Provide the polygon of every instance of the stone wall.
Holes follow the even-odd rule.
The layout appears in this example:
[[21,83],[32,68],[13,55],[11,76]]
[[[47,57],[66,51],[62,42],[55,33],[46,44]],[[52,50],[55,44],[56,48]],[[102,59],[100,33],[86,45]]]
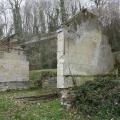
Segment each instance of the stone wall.
[[58,59],[57,57],[58,63],[58,83],[57,81],[58,88],[68,88],[74,86],[73,84],[74,78],[79,84],[82,80],[84,75],[88,80],[91,79],[90,77],[98,75],[104,75],[111,74],[111,73],[114,69],[114,58],[111,49],[110,45],[108,43],[107,37],[103,34],[100,26],[95,18],[92,18],[84,21],[81,21],[81,23],[77,25],[77,30],[74,29],[73,25],[66,26],[58,35]]
[[12,81],[8,82],[0,82],[0,91],[13,90],[19,89],[19,90],[23,89],[27,89],[31,87],[31,83],[30,85],[29,81]]
[[[29,63],[26,59],[26,56],[25,56],[23,51],[21,50],[17,50],[11,49],[13,50],[5,51],[0,51],[0,82],[2,87],[2,82],[3,84],[8,82],[9,85],[9,83],[11,84],[13,82],[20,82],[29,80]],[[8,84],[7,86],[9,86]]]
[[42,82],[42,87],[55,87],[56,89],[57,85],[57,77],[47,77],[43,79]]
[[[107,38],[106,36],[102,34],[101,30],[98,26],[96,22],[96,25],[94,20],[84,22],[79,26],[78,27],[76,32],[80,36],[74,35],[75,33],[71,33],[75,36],[74,39],[67,38],[65,34],[65,52],[64,71],[64,75],[71,75],[69,74],[78,75],[98,75],[107,74],[112,70],[114,66],[114,62],[113,57],[110,46],[108,43]],[[71,72],[70,74],[70,70],[71,68]],[[70,32],[68,35],[69,36]]]
[[73,89],[77,86],[79,86],[87,81],[94,80],[98,76],[106,76],[111,74],[114,73],[115,67],[115,61],[114,56],[112,52],[111,47],[108,42],[107,36],[102,32],[102,28],[101,28],[97,19],[94,15],[92,16],[87,12],[88,13],[85,12],[78,15],[72,19],[73,21],[69,23],[66,24],[63,28],[63,29],[58,31],[58,37],[57,62],[58,60],[57,69],[57,86],[61,91],[61,96],[62,104],[68,106],[66,107],[71,107],[71,103],[74,98],[74,94]]

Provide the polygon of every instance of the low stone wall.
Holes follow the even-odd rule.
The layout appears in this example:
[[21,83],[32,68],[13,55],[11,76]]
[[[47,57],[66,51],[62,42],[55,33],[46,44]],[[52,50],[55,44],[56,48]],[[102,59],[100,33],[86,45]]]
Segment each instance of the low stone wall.
[[14,81],[25,81],[29,80],[29,63],[26,59],[26,57],[23,51],[15,50],[10,50],[9,52],[5,51],[0,51],[1,55],[0,53],[0,82],[9,82],[7,83]]
[[43,79],[42,82],[42,87],[46,87],[49,86],[53,87],[57,87],[57,77],[47,77]]
[[27,89],[31,86],[30,85],[29,81],[11,81],[9,82],[0,82],[0,91],[12,90],[13,88],[13,90],[18,89]]

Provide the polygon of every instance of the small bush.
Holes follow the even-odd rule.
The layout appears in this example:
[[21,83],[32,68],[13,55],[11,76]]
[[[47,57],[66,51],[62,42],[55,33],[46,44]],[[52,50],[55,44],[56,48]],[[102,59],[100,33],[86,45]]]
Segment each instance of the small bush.
[[74,102],[74,104],[78,109],[81,112],[88,115],[88,114],[93,116],[97,116],[98,118],[105,119],[109,119],[120,115],[120,83],[118,81],[112,80],[115,78],[108,77],[107,79],[104,77],[98,77],[95,81],[91,81],[87,82],[83,85],[78,88],[76,92],[76,98]]
[[42,80],[50,77],[56,77],[57,75],[57,70],[55,69],[47,69],[43,70],[36,70],[30,71],[30,80],[34,87],[42,87]]

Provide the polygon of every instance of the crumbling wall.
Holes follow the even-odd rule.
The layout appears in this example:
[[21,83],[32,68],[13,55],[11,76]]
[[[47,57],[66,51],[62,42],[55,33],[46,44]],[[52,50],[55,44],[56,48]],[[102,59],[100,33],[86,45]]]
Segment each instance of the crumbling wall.
[[[105,75],[109,74],[113,71],[114,67],[114,59],[113,54],[112,54],[110,45],[108,43],[107,37],[103,34],[99,25],[94,18],[93,20],[82,21],[80,25],[77,25],[77,30],[75,31],[71,26],[67,27],[65,27],[63,31],[58,35],[58,80],[58,87],[63,88],[64,85],[65,89],[67,87],[72,87],[73,83],[72,78],[70,80],[70,76],[71,76],[77,77],[74,79],[78,79],[78,76],[88,76]],[[77,81],[81,80],[80,78],[79,80],[75,80]],[[81,82],[76,82],[79,83]],[[61,78],[60,76],[61,74]]]
[[25,81],[29,80],[29,63],[26,59],[26,57],[23,52],[24,51],[18,50],[10,50],[9,52],[5,51],[1,51],[0,54],[0,82],[5,82],[20,81]]
[[[78,27],[77,31],[74,33],[72,34],[77,34],[79,35],[75,35],[74,39],[72,40],[66,37],[65,38],[65,52],[64,75],[70,75],[71,73],[74,75],[98,75],[109,74],[109,73],[114,67],[113,54],[112,56],[111,48],[107,41],[107,37],[106,36],[102,34],[101,30],[95,22],[96,21],[86,21],[88,22],[84,22],[79,26]],[[70,74],[70,70],[71,68],[71,72]],[[70,32],[68,35],[69,36]]]
[[63,105],[67,105],[68,107],[72,106],[70,104],[71,102],[74,98],[74,93],[73,89],[77,86],[79,86],[87,81],[94,80],[99,76],[105,76],[110,75],[114,73],[115,65],[115,58],[112,52],[111,47],[108,42],[108,38],[107,37],[103,32],[96,17],[92,15],[87,12],[79,14],[78,13],[77,18],[75,15],[69,23],[66,23],[62,30],[58,31],[58,49],[57,54],[58,52],[57,58],[58,62],[57,67],[58,67],[57,72],[57,87],[62,90],[61,91],[61,102]]

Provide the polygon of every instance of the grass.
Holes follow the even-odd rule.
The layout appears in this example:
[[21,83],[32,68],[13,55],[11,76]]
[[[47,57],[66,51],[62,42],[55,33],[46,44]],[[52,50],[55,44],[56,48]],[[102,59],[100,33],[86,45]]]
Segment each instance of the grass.
[[86,120],[82,118],[80,119],[80,116],[77,115],[75,111],[71,111],[71,112],[65,110],[60,104],[59,99],[55,99],[50,101],[43,101],[31,102],[23,100],[16,100],[15,97],[22,96],[38,95],[45,94],[51,92],[53,92],[53,90],[47,89],[38,89],[34,90],[25,90],[19,91],[1,92],[0,95],[0,120],[2,120]]
[[[102,119],[96,116],[95,117],[85,116],[80,113],[78,115],[78,112],[74,109],[68,110],[70,111],[65,110],[63,106],[60,105],[60,100],[58,99],[44,101],[40,101],[32,102],[25,100],[16,100],[15,97],[22,96],[41,95],[50,93],[56,90],[50,89],[42,89],[26,90],[5,92],[1,92],[0,95],[0,120],[109,120],[107,119]],[[112,119],[115,120],[120,120],[119,118],[117,119]]]
[[[109,120],[98,116],[95,113],[95,116],[85,115],[81,114],[81,112],[83,108],[80,109],[79,114],[76,109],[72,109],[68,111],[63,108],[64,107],[60,105],[60,100],[58,99],[44,101],[40,101],[32,102],[25,100],[16,100],[15,97],[34,96],[38,96],[47,94],[57,92],[57,89],[53,87],[48,87],[39,89],[41,88],[39,88],[26,90],[19,90],[3,92],[0,92],[0,120]],[[30,72],[31,78],[33,81],[42,76],[43,78],[47,73],[48,77],[50,76],[55,76],[56,74],[56,70],[34,70]],[[102,109],[100,113],[98,114],[103,115],[104,112],[104,114],[107,115],[105,109]],[[112,117],[111,116],[111,120],[120,120],[120,118],[112,119]],[[91,88],[86,86],[88,90],[88,88]],[[84,101],[83,103],[85,103]],[[49,72],[50,71],[52,72]],[[98,95],[99,97],[99,94]],[[89,105],[90,107],[90,104]]]

